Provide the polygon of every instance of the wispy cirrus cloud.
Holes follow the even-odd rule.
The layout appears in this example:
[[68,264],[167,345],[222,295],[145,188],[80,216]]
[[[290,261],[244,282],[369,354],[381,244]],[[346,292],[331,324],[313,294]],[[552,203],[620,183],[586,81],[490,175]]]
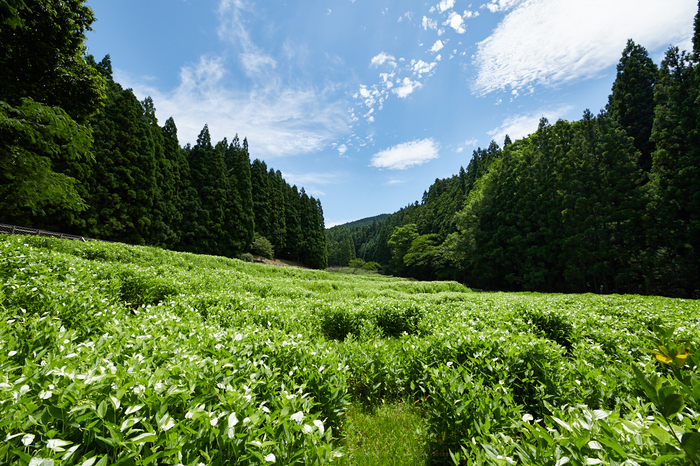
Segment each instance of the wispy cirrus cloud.
[[544,0],[500,0],[486,5],[491,11],[510,10],[491,36],[479,43],[474,61],[478,71],[473,87],[475,93],[482,94],[510,88],[517,90],[536,85],[550,85],[592,77],[617,62],[629,38],[651,50],[686,40],[692,33],[692,19],[698,4],[692,0],[598,0],[576,1]]
[[[250,3],[241,0],[220,0],[218,11],[219,23],[218,36],[228,51],[216,56],[203,55],[198,62],[181,66],[178,86],[167,91],[156,88],[149,81],[120,75],[119,80],[127,87],[131,87],[139,97],[152,96],[157,106],[157,114],[161,120],[172,116],[177,124],[180,143],[193,142],[206,122],[214,139],[232,138],[237,133],[242,137],[247,137],[252,152],[256,157],[267,158],[316,152],[322,149],[348,131],[347,103],[335,97],[331,88],[319,88],[308,83],[298,82],[287,84],[278,72],[278,59],[255,44],[245,26],[244,15],[255,15]],[[244,80],[234,80],[227,55],[234,55],[245,75]],[[283,47],[281,60],[295,58],[288,47]],[[297,48],[297,54],[302,58],[303,48]]]
[[428,139],[416,140],[396,145],[377,153],[372,157],[370,165],[377,168],[384,168],[392,170],[403,170],[414,166],[421,165],[429,161],[439,157],[439,144],[431,138]]

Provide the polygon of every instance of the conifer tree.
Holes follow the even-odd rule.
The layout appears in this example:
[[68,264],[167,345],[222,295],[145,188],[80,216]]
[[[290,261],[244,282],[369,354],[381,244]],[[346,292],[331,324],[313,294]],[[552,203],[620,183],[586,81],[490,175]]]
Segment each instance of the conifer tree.
[[280,171],[276,171],[271,168],[268,173],[269,204],[270,208],[269,217],[269,225],[268,238],[274,246],[276,251],[284,250],[286,239],[285,197],[283,187],[286,183],[284,180]]
[[[140,103],[131,90],[125,90],[107,74],[107,98],[104,109],[90,121],[94,137],[93,151],[95,156],[95,163],[87,181],[89,194],[89,208],[86,212],[87,234],[92,237],[136,244],[146,244],[151,236],[152,212],[157,189],[156,176],[157,166],[152,135]],[[108,73],[111,69],[108,62],[103,65],[103,70]]]
[[255,158],[251,166],[251,178],[253,206],[255,230],[258,234],[266,238],[270,235],[270,217],[271,207],[269,185],[269,180],[266,163]]
[[229,181],[226,172],[224,161],[224,147],[225,142],[217,144],[216,148],[212,146],[208,125],[205,125],[198,137],[197,143],[188,154],[192,185],[196,189],[201,206],[201,211],[196,223],[198,227],[196,236],[191,239],[196,243],[189,245],[196,248],[198,252],[206,254],[225,255],[230,251],[230,238],[225,230],[226,222],[226,206],[228,202]]
[[242,148],[237,134],[225,150],[224,155],[232,196],[229,206],[229,227],[231,232],[233,252],[237,255],[250,250],[254,236],[254,217],[252,205],[252,191],[250,169],[250,163],[247,151]]
[[182,248],[183,221],[187,208],[188,194],[190,187],[190,174],[188,162],[179,144],[176,124],[171,116],[166,121],[162,129],[164,154],[170,174],[171,183],[163,185],[163,196],[166,203],[165,220],[173,234],[172,241],[167,247],[177,249]]
[[639,161],[641,168],[647,172],[651,169],[652,159],[651,155],[654,149],[654,144],[651,137],[654,115],[654,88],[657,79],[658,69],[649,56],[645,48],[629,40],[620,60],[617,66],[617,74],[606,109],[609,116],[621,125],[634,140],[634,144],[641,154]]
[[684,52],[680,52],[676,46],[668,50],[662,63],[655,91],[656,107],[652,138],[656,144],[656,150],[653,154],[653,164],[650,182],[651,190],[650,216],[652,220],[649,243],[654,246],[652,254],[656,264],[651,290],[678,296],[690,297],[700,294],[697,278],[700,273],[700,120],[697,104],[700,93],[698,65]]
[[172,192],[175,180],[170,161],[165,156],[165,142],[163,133],[158,123],[155,113],[156,110],[151,96],[141,102],[143,110],[143,115],[150,131],[150,136],[153,142],[153,148],[156,166],[155,173],[156,182],[154,204],[150,215],[151,219],[150,237],[146,240],[148,244],[154,245],[165,248],[173,246],[175,242],[176,235],[166,219],[175,214],[175,208],[172,203],[173,199]]

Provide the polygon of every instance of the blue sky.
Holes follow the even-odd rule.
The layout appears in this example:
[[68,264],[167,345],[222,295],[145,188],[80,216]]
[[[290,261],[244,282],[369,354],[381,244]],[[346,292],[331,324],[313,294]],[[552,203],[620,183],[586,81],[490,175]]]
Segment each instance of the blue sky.
[[215,141],[238,134],[249,139],[250,155],[283,172],[285,179],[321,199],[327,226],[394,211],[417,200],[436,178],[447,178],[469,163],[473,149],[487,146],[492,139],[501,144],[506,133],[514,140],[534,132],[540,118],[577,120],[587,107],[595,113],[605,106],[615,75],[615,67],[629,37],[645,47],[657,64],[670,44],[691,50],[692,25],[698,4],[693,0],[432,0],[121,0],[88,0],[98,19],[88,37],[88,51],[98,60],[110,53],[116,80],[142,98],[152,96],[161,125],[170,115],[175,119],[181,144],[193,143],[206,122]]

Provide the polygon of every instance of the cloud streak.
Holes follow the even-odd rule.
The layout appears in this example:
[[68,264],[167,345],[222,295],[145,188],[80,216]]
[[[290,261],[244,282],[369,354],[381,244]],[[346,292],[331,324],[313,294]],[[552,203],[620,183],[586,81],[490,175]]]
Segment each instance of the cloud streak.
[[502,144],[507,134],[513,141],[520,139],[534,133],[537,129],[541,118],[546,117],[551,125],[559,119],[564,117],[574,107],[568,106],[564,106],[552,109],[542,109],[538,111],[525,114],[516,115],[506,118],[500,126],[488,132],[489,136],[499,144]]
[[221,56],[201,56],[199,62],[181,66],[179,84],[173,90],[161,91],[148,82],[119,75],[120,82],[133,89],[140,98],[150,95],[154,100],[160,121],[172,116],[176,123],[181,144],[194,142],[206,122],[214,139],[232,138],[236,133],[247,138],[254,157],[269,158],[311,153],[321,150],[349,130],[347,103],[335,98],[332,86],[323,89],[300,81],[292,85],[284,83],[277,69],[277,59],[257,46],[244,26],[243,15],[251,13],[249,5],[241,0],[220,0],[218,13],[220,22],[218,38],[234,52],[248,80],[233,81],[225,51]]
[[692,19],[698,4],[692,0],[580,0],[572,1],[548,0],[528,0],[521,2],[510,0],[502,0],[485,5],[493,12],[512,8],[490,37],[479,43],[474,61],[478,71],[473,87],[474,92],[482,95],[490,92],[511,89],[521,89],[536,85],[551,85],[593,77],[617,62],[629,37],[650,50],[686,40],[692,33]]
[[396,145],[377,153],[372,157],[370,165],[377,168],[383,168],[393,170],[403,170],[415,166],[421,165],[429,161],[439,157],[439,146],[431,137],[430,139],[416,140]]

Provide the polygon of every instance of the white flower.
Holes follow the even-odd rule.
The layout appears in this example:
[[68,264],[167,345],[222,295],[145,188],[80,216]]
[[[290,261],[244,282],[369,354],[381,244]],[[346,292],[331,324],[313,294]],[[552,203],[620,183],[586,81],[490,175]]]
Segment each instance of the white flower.
[[269,408],[268,408],[265,406],[263,406],[262,409],[264,412],[269,414],[270,412]]
[[38,457],[35,457],[30,460],[29,465],[30,466],[54,466],[54,460],[52,459],[46,459]]
[[272,452],[264,457],[265,461],[273,463],[276,461],[276,458],[274,454]]
[[52,439],[47,441],[47,448],[58,451],[63,451],[65,450],[61,447],[71,444],[73,442],[57,439]]
[[218,422],[218,418],[216,417],[210,419],[210,424],[213,428],[214,427],[216,426]]
[[324,426],[322,421],[320,420],[314,420],[313,422],[319,430],[321,436],[322,434],[323,436],[325,429],[324,431]]
[[29,386],[27,385],[22,385],[20,388],[19,392],[20,396],[24,395],[25,394],[29,391]]
[[40,399],[47,399],[51,398],[52,394],[52,391],[48,390],[49,391],[42,390],[39,395]]
[[239,422],[235,414],[236,413],[231,413],[228,419],[228,426],[229,428],[233,428]]
[[302,411],[300,411],[290,416],[290,418],[298,423],[300,423],[303,421],[304,415]]
[[522,418],[523,422],[528,422],[534,420],[533,416],[530,414],[526,414],[528,413],[524,414]]
[[17,351],[9,351],[8,353],[8,357],[11,357],[17,354]]
[[312,433],[313,429],[314,428],[307,424],[306,423],[303,427],[303,430],[305,434],[308,434]]
[[27,434],[23,436],[21,442],[22,440],[23,445],[27,446],[31,444],[33,441],[35,437],[33,434]]

